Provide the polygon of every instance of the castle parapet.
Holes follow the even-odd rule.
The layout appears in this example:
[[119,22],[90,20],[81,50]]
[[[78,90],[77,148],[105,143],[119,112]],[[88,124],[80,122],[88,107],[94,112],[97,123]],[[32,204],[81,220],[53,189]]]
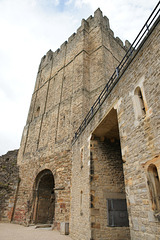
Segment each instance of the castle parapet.
[[94,16],[89,16],[86,20],[82,18],[81,25],[77,30],[75,34],[74,32],[68,39],[68,41],[66,41],[54,52],[51,50],[48,51],[46,55],[42,57],[40,65],[39,70],[43,68],[47,63],[53,59],[51,58],[56,58],[58,54],[64,55],[65,50],[67,47],[67,49],[71,48],[73,44],[75,43],[77,39],[82,33],[82,31],[85,31],[89,33],[92,29],[100,25],[101,25],[102,29],[107,30],[109,33],[114,39],[124,50],[128,50],[131,45],[127,39],[125,42],[125,44],[123,44],[123,41],[118,37],[114,37],[114,32],[110,29],[110,25],[109,20],[105,15],[104,17],[102,12],[99,7],[94,13]]

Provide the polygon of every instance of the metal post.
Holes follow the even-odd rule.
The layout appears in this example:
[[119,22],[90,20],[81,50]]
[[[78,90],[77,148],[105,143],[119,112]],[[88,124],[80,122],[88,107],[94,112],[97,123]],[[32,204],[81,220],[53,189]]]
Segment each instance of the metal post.
[[119,75],[119,67],[116,68],[116,74],[118,78]]

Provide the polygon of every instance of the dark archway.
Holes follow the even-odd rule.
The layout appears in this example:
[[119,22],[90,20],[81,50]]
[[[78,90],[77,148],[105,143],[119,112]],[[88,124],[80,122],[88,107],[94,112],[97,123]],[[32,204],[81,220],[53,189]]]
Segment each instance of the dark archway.
[[49,223],[53,223],[55,208],[55,196],[54,189],[55,185],[54,181],[54,177],[51,171],[47,169],[46,169],[42,171],[37,175],[35,183],[35,188],[34,193],[35,191],[34,197],[33,216],[33,223],[39,223],[44,224]]

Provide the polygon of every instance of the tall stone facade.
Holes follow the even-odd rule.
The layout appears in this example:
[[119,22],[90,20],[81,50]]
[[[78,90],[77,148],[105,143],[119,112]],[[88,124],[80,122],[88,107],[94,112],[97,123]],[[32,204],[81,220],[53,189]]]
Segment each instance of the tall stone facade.
[[69,225],[69,233],[74,240],[104,240],[108,239],[121,240],[137,240],[141,239],[150,240],[160,240],[160,184],[159,180],[160,172],[160,124],[159,120],[160,112],[160,66],[159,62],[160,54],[160,29],[159,18],[144,39],[139,48],[133,51],[128,64],[121,75],[116,71],[118,80],[107,97],[102,103],[97,102],[100,106],[78,137],[75,133],[89,110],[94,111],[93,104],[106,85],[112,74],[130,46],[128,40],[124,46],[121,40],[115,37],[109,25],[109,21],[99,9],[86,20],[82,20],[80,28],[55,52],[50,51],[41,59],[26,125],[24,129],[18,156],[19,175],[21,180],[18,187],[12,220],[18,223],[28,224],[33,223],[53,223],[53,227],[64,233],[64,227]]
[[[130,63],[120,77],[118,82],[89,123],[72,146],[73,152],[72,179],[71,212],[71,221],[70,226],[73,239],[84,240],[90,239],[99,240],[112,239],[117,240],[121,239],[125,240],[132,239],[136,240],[143,239],[149,240],[150,239],[158,240],[160,237],[160,180],[160,85],[160,24],[159,19],[150,33],[144,40]],[[127,210],[126,212],[125,201],[127,202]],[[127,213],[128,215],[129,225],[127,222]]]
[[[33,93],[27,121],[23,134],[18,157],[19,172],[21,180],[18,195],[14,217],[14,222],[21,222],[26,224],[39,222],[44,223],[53,222],[55,228],[60,229],[61,224],[69,222],[70,212],[71,188],[72,184],[71,182],[72,156],[71,141],[75,132],[92,104],[105,85],[107,80],[125,53],[127,47],[123,45],[120,39],[114,37],[113,33],[109,26],[109,20],[103,16],[99,8],[95,13],[93,18],[91,15],[87,20],[83,20],[79,29],[65,42],[61,46],[56,52],[49,51],[42,59],[39,68],[35,88]],[[54,214],[48,214],[51,208]],[[47,192],[43,194],[46,185]],[[49,215],[44,217],[44,212]],[[50,185],[46,183],[50,181]]]

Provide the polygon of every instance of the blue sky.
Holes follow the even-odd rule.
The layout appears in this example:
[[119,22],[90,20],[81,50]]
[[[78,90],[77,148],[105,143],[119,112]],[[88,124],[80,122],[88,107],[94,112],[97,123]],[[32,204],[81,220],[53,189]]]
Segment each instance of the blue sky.
[[110,19],[110,25],[116,36],[120,37],[124,41],[127,39],[132,42],[156,5],[159,2],[155,0],[150,1],[142,0],[69,0],[0,0],[0,27],[1,31],[0,44],[0,108],[1,112],[0,123],[0,155],[4,154],[9,150],[19,148],[23,128],[26,122],[28,111],[40,60],[46,53],[49,49],[56,50],[80,26],[82,17],[85,19],[92,15],[99,6],[104,14]]

